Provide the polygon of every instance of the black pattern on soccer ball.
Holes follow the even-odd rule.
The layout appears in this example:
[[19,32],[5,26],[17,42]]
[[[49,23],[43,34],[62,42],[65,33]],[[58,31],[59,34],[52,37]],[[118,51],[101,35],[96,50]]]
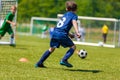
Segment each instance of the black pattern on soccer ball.
[[78,56],[82,59],[86,58],[87,56],[87,51],[83,49],[81,49],[78,54]]

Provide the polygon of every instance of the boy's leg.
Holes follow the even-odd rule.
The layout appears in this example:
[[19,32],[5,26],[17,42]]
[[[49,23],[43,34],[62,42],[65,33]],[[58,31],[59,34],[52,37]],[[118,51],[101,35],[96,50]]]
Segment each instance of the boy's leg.
[[38,62],[35,66],[36,67],[45,67],[43,64],[44,62],[50,55],[55,49],[56,48],[51,49],[50,47],[50,49],[44,52],[44,53]]
[[14,38],[14,33],[11,27],[9,27],[8,32],[11,36],[10,39],[10,45],[15,45]]
[[51,37],[50,46],[49,50],[48,50],[45,52],[44,53],[38,62],[35,66],[36,67],[44,67],[43,62],[44,64],[44,62],[50,55],[55,49],[56,47],[57,49],[60,45],[58,41],[59,40],[53,39]]
[[62,40],[61,41],[61,45],[64,47],[70,47],[70,48],[66,53],[60,62],[60,64],[68,67],[73,67],[72,64],[68,63],[68,59],[71,57],[74,52],[76,48],[76,47],[72,40],[67,36]]
[[1,30],[0,28],[0,39],[5,35],[6,31],[5,30]]
[[0,40],[2,38],[1,34],[0,36]]
[[71,57],[74,52],[74,49],[72,48],[70,48],[66,53],[63,58],[63,59],[61,60],[66,61]]
[[13,44],[15,44],[14,39],[14,34],[11,34],[10,41],[11,46]]
[[66,53],[63,58],[60,62],[61,65],[64,65],[68,67],[73,67],[72,64],[68,63],[68,59],[71,57],[74,52],[74,49],[72,48],[70,48]]
[[106,43],[107,35],[106,33],[105,36],[104,42]]

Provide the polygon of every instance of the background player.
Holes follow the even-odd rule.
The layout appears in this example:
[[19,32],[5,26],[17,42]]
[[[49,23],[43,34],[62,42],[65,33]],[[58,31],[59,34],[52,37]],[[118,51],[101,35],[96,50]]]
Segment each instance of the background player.
[[36,67],[45,67],[43,63],[44,63],[44,62],[50,55],[55,49],[55,48],[59,48],[60,46],[60,45],[66,48],[67,47],[69,47],[69,49],[61,60],[60,63],[62,65],[68,67],[73,67],[73,65],[68,62],[68,60],[72,55],[74,52],[76,48],[75,44],[73,42],[69,37],[70,36],[72,37],[70,33],[69,35],[69,32],[72,26],[74,26],[75,32],[78,38],[79,37],[80,39],[80,33],[79,35],[77,21],[78,17],[75,13],[77,9],[77,4],[73,1],[67,1],[66,4],[66,10],[69,11],[65,13],[61,19],[57,24],[57,25],[54,29],[50,43],[50,48],[45,52],[44,53],[41,58],[35,66]]
[[11,12],[9,12],[6,16],[2,25],[0,29],[0,39],[4,36],[7,31],[11,36],[10,43],[10,45],[15,45],[14,42],[14,33],[12,29],[11,25],[14,26],[16,26],[16,23],[11,21],[13,20],[13,19],[15,15],[16,10],[16,6],[12,6],[11,8]]
[[107,39],[108,29],[109,29],[107,25],[105,23],[102,28],[102,32],[103,42],[106,43]]

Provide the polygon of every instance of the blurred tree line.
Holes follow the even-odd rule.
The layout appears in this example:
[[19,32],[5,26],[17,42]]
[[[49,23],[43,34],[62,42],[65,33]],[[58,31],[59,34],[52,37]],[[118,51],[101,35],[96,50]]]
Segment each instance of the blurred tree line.
[[[66,12],[65,7],[65,2],[68,0],[18,0],[18,21],[21,22],[30,21],[30,20],[32,16],[39,17],[45,17],[56,18],[58,13],[62,14]],[[75,0],[73,1],[77,1],[76,2],[78,6],[77,14],[80,16],[86,16],[99,17],[114,18],[119,18],[120,16],[120,0]]]

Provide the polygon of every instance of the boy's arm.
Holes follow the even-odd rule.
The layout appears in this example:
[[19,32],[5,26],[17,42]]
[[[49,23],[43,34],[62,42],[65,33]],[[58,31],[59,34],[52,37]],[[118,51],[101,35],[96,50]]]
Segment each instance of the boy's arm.
[[81,36],[78,30],[78,25],[76,20],[72,20],[72,23],[74,27],[75,31],[76,34],[79,39]]
[[16,26],[16,23],[9,20],[6,20],[6,22],[13,25],[14,26]]
[[13,13],[8,13],[5,19],[6,19],[6,22],[14,26],[16,26],[16,23],[11,21],[10,22],[10,17],[12,14]]

